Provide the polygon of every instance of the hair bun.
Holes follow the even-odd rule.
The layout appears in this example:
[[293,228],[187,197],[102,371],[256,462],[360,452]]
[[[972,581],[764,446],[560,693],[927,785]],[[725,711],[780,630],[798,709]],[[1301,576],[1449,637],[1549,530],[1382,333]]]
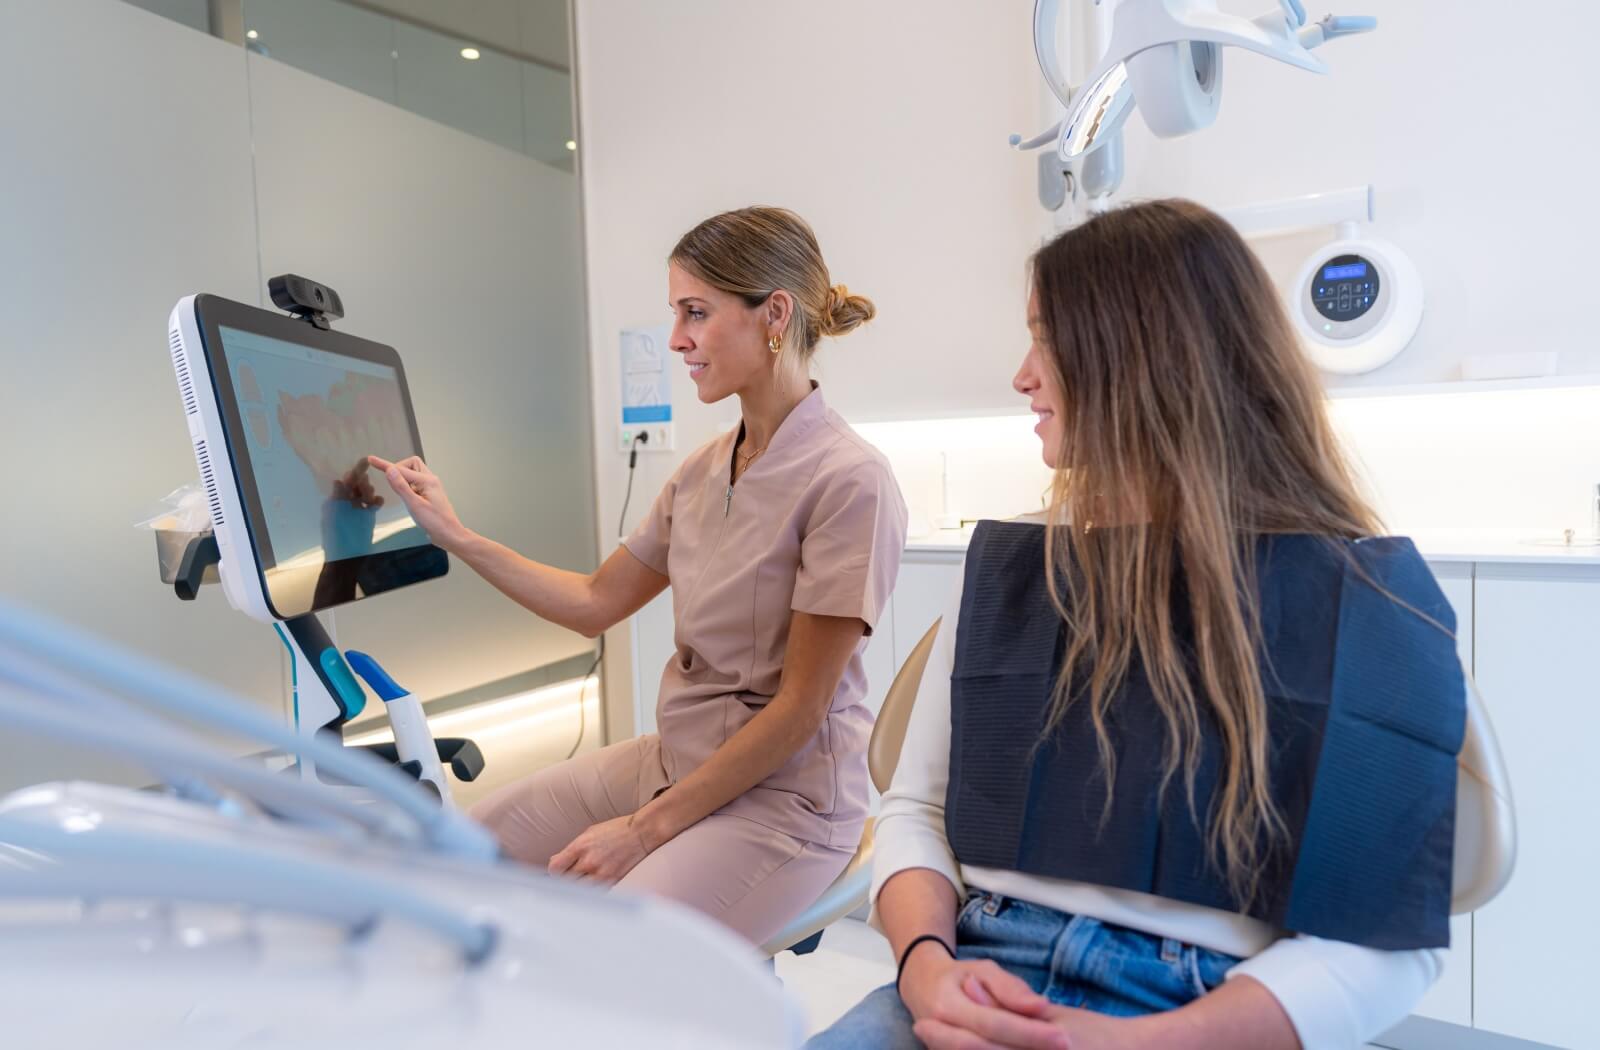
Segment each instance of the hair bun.
[[851,294],[846,285],[841,284],[829,287],[820,321],[820,334],[826,336],[836,336],[845,334],[874,317],[876,312],[874,304],[864,297]]

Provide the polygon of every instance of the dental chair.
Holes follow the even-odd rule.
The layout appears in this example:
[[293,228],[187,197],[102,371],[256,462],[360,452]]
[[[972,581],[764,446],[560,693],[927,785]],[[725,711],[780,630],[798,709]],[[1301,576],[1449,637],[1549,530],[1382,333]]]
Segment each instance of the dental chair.
[[[847,866],[816,902],[792,920],[763,946],[762,952],[769,957],[789,948],[802,956],[818,948],[824,929],[864,905],[870,888],[874,850],[874,818],[868,818],[859,847]],[[893,679],[878,714],[868,745],[868,763],[871,780],[880,794],[888,790],[899,758],[914,700],[940,625],[936,620],[912,651]]]
[[[501,858],[493,835],[394,765],[328,735],[306,733],[256,702],[0,597],[0,740],[53,741],[142,771],[156,791],[88,781],[37,784],[0,795],[0,1011],[9,1047],[159,1047],[163,1050],[343,1050],[361,1046],[421,1050],[450,1045],[499,1050],[537,1045],[712,1050],[793,1050],[806,1032],[800,1005],[752,958],[748,942],[706,916],[671,902],[558,880]],[[288,775],[241,751],[315,763],[324,778]]]
[[1516,855],[1515,813],[1509,778],[1484,702],[1469,669],[1462,668],[1467,686],[1467,728],[1458,761],[1458,781],[1451,914],[1466,914],[1490,902],[1509,881],[1514,870]]
[[[1516,853],[1515,814],[1509,778],[1486,707],[1468,668],[1462,667],[1467,689],[1466,732],[1459,757],[1451,913],[1464,914],[1486,905],[1506,886],[1514,870]],[[816,901],[769,940],[762,950],[769,957],[787,949],[803,956],[819,947],[824,929],[867,903],[874,849],[874,822],[869,819],[859,848],[843,872]],[[915,647],[893,680],[875,723],[868,750],[869,772],[880,794],[888,789],[899,757],[911,711],[940,624],[937,620]]]

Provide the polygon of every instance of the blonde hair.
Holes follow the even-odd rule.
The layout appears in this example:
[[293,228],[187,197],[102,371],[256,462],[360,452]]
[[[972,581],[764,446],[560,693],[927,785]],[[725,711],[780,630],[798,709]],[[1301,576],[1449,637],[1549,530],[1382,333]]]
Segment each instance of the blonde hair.
[[718,214],[701,222],[681,237],[668,259],[717,289],[738,296],[751,308],[761,305],[778,289],[790,293],[795,305],[782,339],[780,370],[805,375],[821,338],[845,334],[876,316],[872,301],[849,292],[845,285],[833,285],[812,229],[793,211],[775,207],[753,206]]
[[[1254,541],[1263,534],[1300,533],[1344,541],[1377,533],[1378,517],[1360,494],[1327,419],[1319,379],[1301,349],[1268,276],[1238,233],[1219,216],[1189,201],[1159,199],[1105,213],[1053,240],[1033,258],[1032,275],[1049,367],[1062,390],[1065,429],[1058,452],[1047,560],[1052,595],[1069,628],[1069,641],[1045,734],[1055,731],[1070,704],[1088,703],[1109,785],[1117,778],[1107,725],[1110,705],[1131,668],[1142,664],[1166,725],[1164,784],[1181,771],[1191,803],[1208,802],[1208,841],[1241,906],[1249,904],[1288,835],[1271,789],[1268,708],[1259,664],[1261,613],[1254,572]],[[1195,799],[1201,739],[1208,728],[1221,742],[1214,796]],[[1130,502],[1144,512],[1125,525]]]

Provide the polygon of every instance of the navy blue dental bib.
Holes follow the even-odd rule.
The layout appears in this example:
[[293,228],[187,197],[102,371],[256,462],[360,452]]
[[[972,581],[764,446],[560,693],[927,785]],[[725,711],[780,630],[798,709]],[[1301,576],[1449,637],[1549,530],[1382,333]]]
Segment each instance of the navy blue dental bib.
[[[1457,760],[1465,729],[1465,685],[1453,638],[1394,599],[1455,630],[1455,616],[1419,553],[1407,539],[1383,538],[1347,543],[1300,535],[1263,536],[1255,544],[1263,635],[1262,678],[1268,700],[1272,791],[1290,831],[1250,907],[1241,907],[1208,854],[1204,827],[1223,752],[1214,725],[1205,719],[1193,818],[1180,774],[1162,795],[1164,724],[1137,655],[1110,712],[1108,726],[1117,758],[1110,816],[1103,821],[1107,787],[1087,703],[1074,704],[1052,738],[1037,746],[1065,649],[1066,627],[1049,599],[1044,568],[1046,530],[1037,524],[983,522],[969,546],[951,686],[952,737],[945,829],[960,863],[1132,890],[1255,917],[1281,929],[1387,950],[1448,946]],[[1182,637],[1190,620],[1180,583],[1173,620]]]

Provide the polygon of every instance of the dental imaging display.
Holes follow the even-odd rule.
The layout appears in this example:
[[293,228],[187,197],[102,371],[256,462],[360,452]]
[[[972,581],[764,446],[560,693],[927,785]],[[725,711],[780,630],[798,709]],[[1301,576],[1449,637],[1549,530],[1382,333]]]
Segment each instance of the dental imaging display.
[[448,569],[446,555],[431,544],[382,475],[366,466],[368,454],[396,460],[421,453],[398,356],[390,348],[222,300],[212,300],[201,308],[211,367],[228,431],[230,451],[250,521],[251,537],[274,613],[287,618],[441,575]]
[[335,561],[426,542],[397,499],[380,496],[364,463],[368,453],[403,458],[413,454],[394,370],[223,326],[220,333],[227,352],[272,549],[279,563],[310,556]]

